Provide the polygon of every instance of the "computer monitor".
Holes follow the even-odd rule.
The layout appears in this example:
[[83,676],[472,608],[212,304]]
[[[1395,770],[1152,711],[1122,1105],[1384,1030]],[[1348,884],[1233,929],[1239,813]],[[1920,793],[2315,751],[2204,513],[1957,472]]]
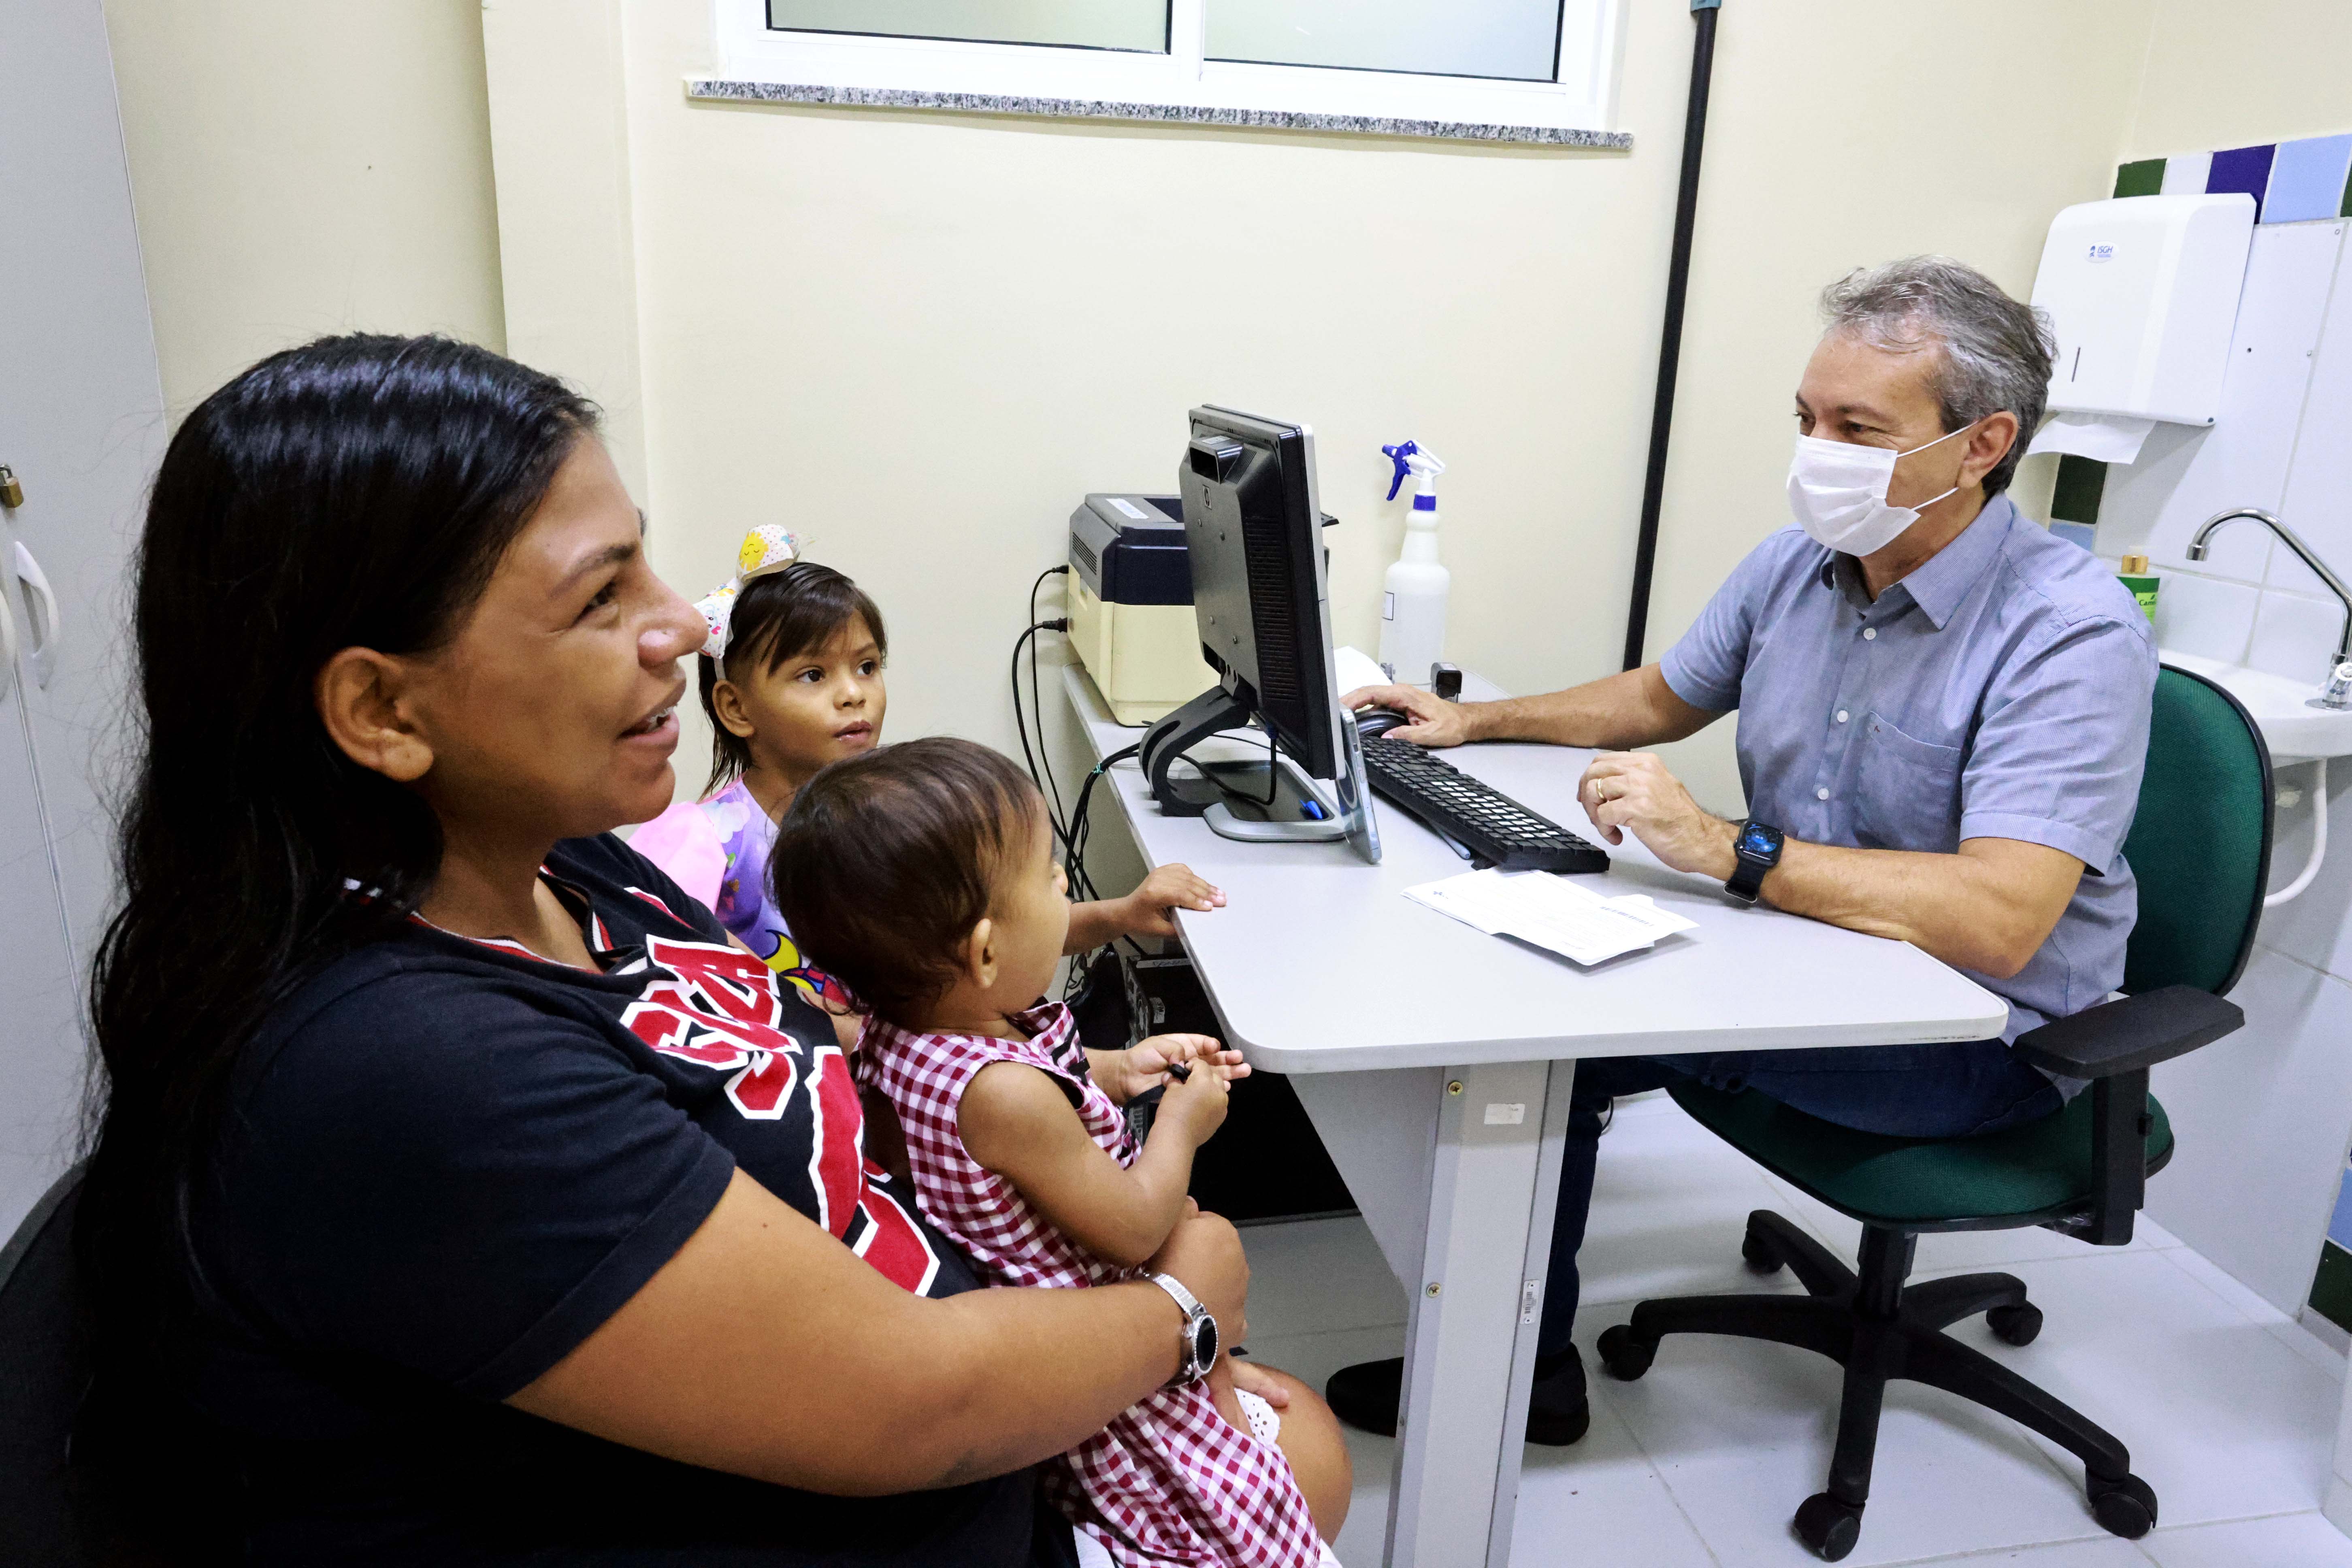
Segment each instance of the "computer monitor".
[[[1380,846],[1353,717],[1339,703],[1328,610],[1326,556],[1309,428],[1211,405],[1190,412],[1191,438],[1179,471],[1197,629],[1204,657],[1220,684],[1160,721],[1143,742],[1142,759],[1155,795],[1167,812],[1202,816],[1223,837],[1278,842],[1349,841],[1368,862],[1380,860]],[[1172,772],[1176,760],[1202,740],[1255,718],[1314,787],[1284,789],[1279,772],[1260,767],[1264,798],[1216,774],[1238,764],[1210,764],[1187,779]]]

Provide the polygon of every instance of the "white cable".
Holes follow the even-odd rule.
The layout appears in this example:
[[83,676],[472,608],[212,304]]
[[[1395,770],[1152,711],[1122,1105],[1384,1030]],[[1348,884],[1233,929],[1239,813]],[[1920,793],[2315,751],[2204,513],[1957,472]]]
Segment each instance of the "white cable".
[[2315,816],[2313,840],[2306,865],[2293,882],[2263,899],[2263,908],[2268,909],[2285,903],[2305,892],[2316,877],[2327,847],[2328,805],[2326,788],[2326,758],[2315,759],[2315,774],[2311,793]]

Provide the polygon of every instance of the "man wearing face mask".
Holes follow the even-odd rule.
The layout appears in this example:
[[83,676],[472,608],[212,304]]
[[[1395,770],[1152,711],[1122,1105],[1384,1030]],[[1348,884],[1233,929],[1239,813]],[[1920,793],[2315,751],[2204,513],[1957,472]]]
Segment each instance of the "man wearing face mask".
[[[1727,896],[1912,943],[1981,980],[2011,1006],[2001,1037],[1972,1043],[1588,1060],[1577,1071],[1528,1421],[1530,1441],[1573,1443],[1588,1425],[1584,1374],[1570,1337],[1599,1134],[1612,1098],[1691,1078],[1721,1089],[1750,1088],[1828,1121],[1896,1136],[1950,1137],[1989,1132],[2054,1112],[2079,1088],[2018,1061],[2008,1043],[2041,1023],[2097,1004],[2120,984],[2137,892],[2121,848],[2137,807],[2158,663],[2147,620],[2105,565],[2021,514],[2005,491],[2044,406],[2053,343],[2042,320],[1972,268],[1943,258],[1915,258],[1851,275],[1823,291],[1827,327],[1795,392],[1799,434],[1787,489],[1796,522],[1755,548],[1660,662],[1546,696],[1455,706],[1404,686],[1364,689],[1347,699],[1410,713],[1391,736],[1436,747],[1479,740],[1538,741],[1601,750],[1580,781],[1580,803],[1612,844],[1630,832],[1668,866],[1722,880]],[[1687,737],[1734,709],[1748,819],[1734,822],[1704,811],[1647,746]],[[1401,1362],[1349,1366],[1330,1380],[1330,1405],[1355,1426],[1393,1431]]]

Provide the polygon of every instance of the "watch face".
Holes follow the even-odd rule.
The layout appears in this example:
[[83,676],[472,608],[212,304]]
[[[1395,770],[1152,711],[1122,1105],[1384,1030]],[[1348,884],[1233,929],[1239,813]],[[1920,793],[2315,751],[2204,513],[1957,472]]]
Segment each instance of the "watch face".
[[1771,856],[1780,847],[1782,835],[1767,826],[1751,822],[1744,826],[1738,845],[1739,852],[1758,856]]
[[1204,1316],[1195,1324],[1193,1338],[1196,1365],[1205,1370],[1216,1360],[1219,1346],[1217,1324],[1213,1317]]

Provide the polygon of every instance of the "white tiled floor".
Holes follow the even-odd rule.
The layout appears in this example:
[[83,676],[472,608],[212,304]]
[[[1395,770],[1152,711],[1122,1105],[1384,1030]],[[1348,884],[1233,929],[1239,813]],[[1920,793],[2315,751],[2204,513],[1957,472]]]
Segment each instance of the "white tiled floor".
[[[1890,1390],[1862,1541],[1850,1564],[1951,1563],[2078,1568],[2352,1568],[2352,1542],[2319,1517],[2346,1365],[2342,1355],[2145,1220],[2131,1247],[2096,1250],[2040,1230],[1927,1238],[1918,1252],[1921,1276],[1996,1268],[2019,1274],[2047,1315],[2043,1335],[2026,1350],[2002,1348],[1977,1324],[1958,1330],[2117,1433],[2161,1500],[2161,1527],[2137,1544],[2105,1535],[2082,1502],[2080,1468],[2053,1447],[1957,1399],[1906,1383]],[[1797,1503],[1822,1486],[1834,1426],[1838,1371],[1826,1361],[1783,1346],[1700,1337],[1669,1339],[1647,1376],[1629,1385],[1598,1375],[1591,1342],[1644,1296],[1770,1288],[1741,1268],[1738,1244],[1749,1209],[1775,1207],[1850,1258],[1858,1227],[1774,1182],[1659,1097],[1624,1104],[1603,1143],[1576,1332],[1593,1376],[1593,1429],[1573,1448],[1528,1449],[1514,1561],[1524,1568],[1768,1568],[1814,1562],[1787,1528]],[[1252,1228],[1251,1354],[1318,1384],[1341,1364],[1401,1352],[1406,1301],[1360,1221],[1340,1220]],[[1380,1563],[1392,1444],[1350,1433],[1357,1474],[1354,1507],[1336,1550],[1354,1568]]]

